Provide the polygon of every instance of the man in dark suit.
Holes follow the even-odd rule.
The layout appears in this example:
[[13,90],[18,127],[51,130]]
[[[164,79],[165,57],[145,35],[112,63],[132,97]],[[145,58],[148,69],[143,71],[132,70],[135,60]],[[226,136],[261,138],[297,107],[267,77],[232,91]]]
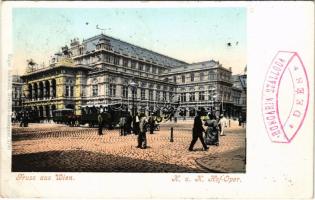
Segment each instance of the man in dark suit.
[[202,125],[201,114],[201,112],[199,111],[197,111],[197,114],[195,118],[194,117],[193,133],[192,138],[193,136],[189,149],[189,151],[193,151],[193,147],[196,142],[198,139],[199,138],[203,146],[205,151],[209,149],[208,148],[204,141],[202,133],[205,132],[205,131]]
[[101,113],[99,111],[98,115],[98,119],[97,117],[98,121],[98,135],[103,135],[102,131],[103,127],[103,117]]

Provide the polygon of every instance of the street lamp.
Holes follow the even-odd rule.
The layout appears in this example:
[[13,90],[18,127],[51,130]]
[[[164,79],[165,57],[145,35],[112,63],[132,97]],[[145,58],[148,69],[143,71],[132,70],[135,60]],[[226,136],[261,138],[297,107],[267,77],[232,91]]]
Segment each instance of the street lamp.
[[216,88],[212,86],[212,87],[209,88],[210,96],[209,94],[210,100],[209,98],[211,105],[210,104],[211,109],[211,114],[213,114],[214,100],[215,102],[216,94]]
[[137,87],[137,83],[136,83],[132,80],[130,84],[128,85],[131,87],[132,93],[132,114],[134,120],[135,117],[135,94]]

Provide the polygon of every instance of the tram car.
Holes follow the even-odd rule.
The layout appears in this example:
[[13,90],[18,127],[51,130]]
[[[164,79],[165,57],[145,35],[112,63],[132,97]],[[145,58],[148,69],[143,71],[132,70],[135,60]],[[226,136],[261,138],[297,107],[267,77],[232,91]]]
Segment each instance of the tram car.
[[117,127],[119,122],[120,118],[128,113],[126,110],[125,106],[123,106],[120,104],[111,104],[113,105],[109,105],[97,107],[94,106],[90,107],[85,107],[81,108],[81,111],[80,124],[88,124],[90,128],[98,125],[98,114],[101,113],[103,120],[105,128],[107,128],[111,129]]
[[72,109],[61,109],[59,110],[54,110],[53,113],[53,121],[58,124],[64,124],[71,125],[75,124],[75,122],[77,117],[74,113],[74,110]]

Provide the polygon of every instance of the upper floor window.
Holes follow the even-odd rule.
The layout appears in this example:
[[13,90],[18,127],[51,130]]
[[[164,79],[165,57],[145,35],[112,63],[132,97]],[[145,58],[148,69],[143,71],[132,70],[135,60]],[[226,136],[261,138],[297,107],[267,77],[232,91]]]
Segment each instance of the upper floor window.
[[190,74],[191,80],[192,83],[194,80],[194,73],[192,73]]
[[146,72],[150,72],[150,65],[146,65]]
[[175,84],[177,80],[176,81],[176,76],[173,76],[173,80]]
[[122,94],[123,98],[128,98],[128,87],[126,86],[122,86]]
[[210,73],[209,74],[208,78],[209,76],[209,80],[215,80],[216,78],[216,74]]
[[160,92],[158,91],[156,91],[156,101],[159,101],[160,99]]
[[98,85],[93,85],[92,88],[92,96],[94,97],[98,95]]
[[204,101],[205,99],[205,95],[204,91],[200,91],[202,92],[199,92],[199,101]]
[[82,47],[81,45],[79,48],[79,54],[82,55],[83,55],[84,49],[83,45]]
[[143,69],[143,65],[144,64],[140,63],[139,63],[138,67],[139,65],[139,70],[142,71]]
[[163,91],[163,100],[166,101],[167,99],[167,95],[166,91]]
[[108,95],[112,96],[116,96],[116,85],[114,84],[110,84],[109,86],[109,90],[110,94]]
[[185,75],[182,75],[181,79],[182,77],[182,83],[185,83]]
[[152,101],[153,101],[153,90],[149,90],[149,100]]
[[115,56],[114,59],[114,63],[115,65],[119,65],[119,57]]
[[174,95],[171,91],[169,94],[169,101],[172,102],[173,102],[174,96]]
[[107,55],[106,53],[105,57],[105,61],[108,63],[110,63],[110,55]]
[[69,86],[66,86],[65,96],[68,97],[69,97]]
[[202,72],[200,72],[200,81],[203,81],[204,79],[204,73]]
[[136,66],[136,62],[135,61],[131,61],[131,68],[135,68]]
[[70,96],[73,97],[74,95],[74,86],[70,86]]
[[181,93],[180,96],[180,101],[182,102],[186,102],[186,93]]
[[145,89],[141,89],[141,100],[145,100]]
[[195,102],[195,94],[196,93],[193,92],[189,93],[189,101],[193,102],[194,100]]
[[128,59],[124,58],[123,61],[123,65],[124,67],[128,67]]
[[152,73],[156,74],[157,70],[157,68],[152,66]]

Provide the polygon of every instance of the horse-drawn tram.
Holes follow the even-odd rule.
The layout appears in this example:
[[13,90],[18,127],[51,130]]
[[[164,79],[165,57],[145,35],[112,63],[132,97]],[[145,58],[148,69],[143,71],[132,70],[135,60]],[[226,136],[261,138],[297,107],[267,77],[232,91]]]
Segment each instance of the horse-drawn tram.
[[84,125],[88,124],[89,127],[93,127],[97,125],[98,125],[98,115],[101,114],[102,116],[104,127],[109,128],[113,128],[117,126],[121,117],[125,116],[128,112],[126,110],[124,105],[118,104],[112,104],[112,105],[90,106],[83,106],[79,109],[81,109],[81,115],[76,115],[73,109],[65,109],[55,110],[54,112],[53,119],[55,123],[61,123],[66,124],[70,126],[77,126]]

